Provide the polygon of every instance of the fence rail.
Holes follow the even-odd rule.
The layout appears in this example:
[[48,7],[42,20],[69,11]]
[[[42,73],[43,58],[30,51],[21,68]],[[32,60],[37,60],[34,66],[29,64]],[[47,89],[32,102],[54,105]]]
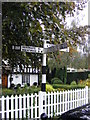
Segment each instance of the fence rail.
[[37,93],[29,95],[30,94],[25,95],[13,96],[13,94],[10,98],[9,96],[5,97],[3,96],[0,98],[1,106],[0,116],[2,116],[2,118],[40,118],[41,113],[44,112],[49,116],[47,117],[57,116],[55,115],[60,115],[65,112],[71,109],[73,109],[77,107],[81,106],[88,103],[88,87],[81,89],[77,89],[73,90],[63,91],[52,92],[50,93],[42,92],[40,91],[37,95]]

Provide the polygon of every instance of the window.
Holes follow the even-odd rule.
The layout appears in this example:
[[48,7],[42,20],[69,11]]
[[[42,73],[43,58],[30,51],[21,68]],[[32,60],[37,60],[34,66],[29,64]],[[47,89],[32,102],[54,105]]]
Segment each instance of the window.
[[29,83],[30,83],[30,75],[29,74],[25,74],[23,75],[22,76],[22,84]]

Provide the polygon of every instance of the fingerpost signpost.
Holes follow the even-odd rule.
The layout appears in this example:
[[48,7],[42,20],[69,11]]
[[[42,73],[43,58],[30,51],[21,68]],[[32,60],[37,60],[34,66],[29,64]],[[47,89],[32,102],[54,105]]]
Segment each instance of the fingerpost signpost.
[[[30,46],[26,46],[20,45],[22,46],[14,45],[13,44],[12,49],[18,51],[26,52],[33,53],[39,53],[43,54],[42,69],[42,79],[41,90],[40,97],[41,99],[40,103],[42,106],[45,105],[45,100],[46,86],[46,54],[53,52],[59,51],[60,49],[60,51],[69,52],[69,47],[67,47],[67,43],[59,44],[57,45],[45,43],[47,42],[47,40],[43,40],[43,48],[39,47]],[[39,112],[40,114],[45,113],[45,108],[42,107],[42,110],[41,108]]]

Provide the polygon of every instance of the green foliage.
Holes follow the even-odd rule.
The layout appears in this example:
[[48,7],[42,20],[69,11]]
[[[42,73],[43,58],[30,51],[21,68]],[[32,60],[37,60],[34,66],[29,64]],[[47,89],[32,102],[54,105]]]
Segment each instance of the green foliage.
[[8,95],[11,96],[9,95],[14,95],[15,93],[15,91],[11,89],[7,89],[6,88],[2,89],[2,95],[6,96]]
[[64,74],[64,70],[61,68],[56,68],[56,71],[55,76],[59,78],[59,79],[63,81]]
[[90,87],[90,78],[86,80],[86,84],[89,88]]
[[84,85],[90,87],[90,79],[85,79],[87,80],[79,80],[78,85]]
[[56,89],[61,88],[66,90],[70,89],[74,89],[83,88],[86,86],[84,85],[65,85],[57,84],[53,84],[53,88]]
[[64,84],[66,84],[67,80],[67,69],[64,65]]
[[60,79],[55,77],[56,78],[52,78],[51,80],[51,84],[59,83],[58,84],[60,83],[61,85],[63,83]]
[[12,95],[16,95],[17,93],[17,95],[21,94],[21,95],[25,94],[38,93],[41,89],[42,88],[33,86],[29,87],[26,86],[22,88],[19,87],[19,88],[15,90],[9,89],[2,89],[2,95],[6,96],[9,95],[9,96]]
[[64,84],[66,84],[67,80],[67,70],[65,66],[63,67],[65,68],[56,68],[55,77],[59,78],[62,82],[63,81]]
[[89,72],[90,73],[89,71],[84,71],[86,72],[71,72],[67,73],[67,83],[69,84],[74,80],[78,82],[80,80],[86,80],[88,77]]
[[54,89],[52,85],[48,84],[46,84],[46,92],[50,92],[54,91]]
[[72,85],[76,85],[77,84],[76,81],[73,81],[69,84]]
[[63,84],[63,82],[59,79],[57,79],[53,81],[53,84]]
[[[62,43],[66,41],[69,41],[69,43],[73,41],[73,45],[74,43],[75,45],[77,40],[79,43],[79,37],[85,38],[84,37],[84,30],[81,27],[81,31],[78,27],[78,29],[66,29],[64,22],[66,18],[66,14],[70,15],[70,16],[74,15],[75,6],[76,6],[74,2],[31,2],[18,2],[20,3],[14,2],[10,2],[4,3],[3,1],[2,6],[2,49],[2,58],[6,60],[7,60],[11,67],[14,67],[22,64],[27,65],[31,64],[32,66],[36,66],[40,67],[41,65],[39,59],[42,59],[42,55],[40,54],[35,54],[22,52],[12,51],[12,45],[28,45],[33,46],[42,47],[43,41],[42,43],[41,39],[46,39],[50,40],[51,43],[54,42],[54,44]],[[52,39],[52,35],[54,35],[54,40]],[[44,33],[42,27],[42,26],[44,26]],[[70,37],[70,41],[69,39]]]
[[90,74],[88,74],[88,78],[90,78]]

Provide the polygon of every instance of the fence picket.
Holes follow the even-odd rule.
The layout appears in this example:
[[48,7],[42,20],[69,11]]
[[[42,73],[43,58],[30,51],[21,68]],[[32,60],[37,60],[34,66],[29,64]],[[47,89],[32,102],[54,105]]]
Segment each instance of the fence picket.
[[14,118],[14,113],[13,109],[14,111],[14,107],[13,104],[14,106],[13,101],[14,98],[12,94],[11,99],[11,118]]
[[72,97],[73,103],[72,107],[74,110],[74,102],[75,104],[74,95],[75,91],[73,90],[72,92],[73,96]]
[[54,113],[56,116],[57,111],[56,113],[56,92],[54,92]]
[[51,92],[51,118],[53,115],[53,92]]
[[67,91],[65,91],[65,111],[67,111]]
[[27,117],[30,118],[30,107],[29,98],[29,94],[27,94]]
[[6,99],[6,117],[9,118],[9,96],[7,96]]
[[61,96],[62,92],[60,90],[60,97],[59,95],[60,99],[60,116],[62,111],[61,110],[61,103],[62,105],[61,100]]
[[5,103],[4,105],[5,97],[3,95],[2,98],[1,101],[2,99],[1,105],[2,103],[2,116],[3,120],[5,117],[4,113],[5,115]]
[[37,94],[35,92],[35,118],[37,118],[37,111],[38,113],[37,108]]
[[24,93],[23,98],[23,115],[25,119],[26,116],[26,95]]
[[69,97],[70,99],[69,93],[69,89],[68,91],[68,109],[66,110],[69,110]]
[[15,100],[15,104],[14,102],[15,106],[15,118],[18,118],[18,105],[19,105],[18,101],[18,97],[17,94],[14,98]]
[[63,100],[62,99],[63,111],[61,112],[64,112],[64,108],[65,100],[65,92],[63,90],[63,92],[62,96],[63,94],[62,98]]
[[49,118],[50,116],[50,92],[48,92],[48,114],[47,114]]
[[59,92],[57,90],[57,115],[59,115],[59,106],[58,108],[59,104],[58,106],[59,98]]
[[33,94],[31,94],[31,118],[33,118],[33,106],[35,105],[34,98]]
[[76,104],[77,102],[76,99],[77,101],[76,96],[77,98],[76,92],[76,88],[75,91],[75,109],[77,105]]
[[19,95],[19,118],[22,118],[22,97],[23,96]]

